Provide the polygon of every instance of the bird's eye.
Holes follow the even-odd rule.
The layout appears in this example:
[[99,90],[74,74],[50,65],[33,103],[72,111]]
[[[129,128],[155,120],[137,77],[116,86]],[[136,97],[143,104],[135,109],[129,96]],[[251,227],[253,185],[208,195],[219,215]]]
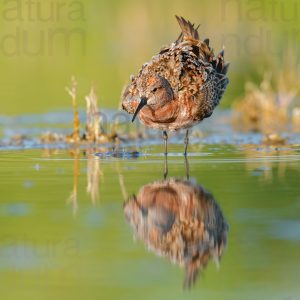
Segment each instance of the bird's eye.
[[155,88],[151,91],[154,92],[155,92],[159,89],[157,88]]

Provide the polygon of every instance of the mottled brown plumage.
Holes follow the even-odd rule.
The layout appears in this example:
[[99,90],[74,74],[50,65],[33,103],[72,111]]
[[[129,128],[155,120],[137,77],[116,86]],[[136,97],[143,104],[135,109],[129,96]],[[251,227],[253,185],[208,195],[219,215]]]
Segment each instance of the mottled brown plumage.
[[222,50],[219,55],[215,56],[208,39],[200,40],[198,30],[188,21],[180,17],[176,17],[182,32],[176,41],[167,47],[164,48],[147,63],[143,65],[137,76],[131,76],[131,82],[126,88],[122,96],[122,106],[128,113],[138,115],[141,122],[150,127],[165,131],[174,130],[178,130],[184,128],[188,129],[211,115],[215,107],[218,105],[229,82],[226,76],[229,64],[224,62],[224,51]]
[[137,238],[144,241],[147,248],[161,256],[169,258],[172,262],[184,267],[186,271],[185,282],[185,287],[190,287],[195,281],[199,272],[205,267],[210,259],[214,258],[217,262],[221,256],[227,239],[228,226],[218,205],[211,194],[206,191],[199,185],[190,181],[178,179],[168,179],[143,186],[140,190],[137,196],[133,196],[125,203],[124,208],[125,216],[132,227]]

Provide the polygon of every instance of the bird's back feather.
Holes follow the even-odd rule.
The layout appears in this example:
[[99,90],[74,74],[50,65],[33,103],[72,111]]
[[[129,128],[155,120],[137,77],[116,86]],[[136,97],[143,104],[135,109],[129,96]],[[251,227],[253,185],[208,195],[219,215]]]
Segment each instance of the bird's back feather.
[[[161,76],[167,80],[173,91],[175,100],[177,104],[164,107],[156,111],[154,116],[151,115],[147,117],[142,112],[140,115],[141,120],[146,124],[154,128],[166,130],[176,130],[182,128],[187,128],[192,126],[211,115],[214,109],[219,103],[229,82],[226,75],[229,65],[224,59],[224,49],[217,55],[215,55],[208,39],[201,40],[199,36],[198,29],[190,22],[181,17],[175,16],[181,29],[181,33],[178,39],[170,45],[164,48],[156,55],[152,59],[149,63],[144,64],[138,75],[132,81],[123,96],[123,106],[129,113],[133,113],[139,101],[139,94],[145,92],[138,90],[137,82],[146,81],[150,74],[155,74]],[[175,109],[173,113],[169,112],[172,118],[167,118],[170,122],[159,122],[166,119],[166,109]],[[180,107],[178,116],[175,108],[176,106]],[[159,116],[164,116],[161,120]]]

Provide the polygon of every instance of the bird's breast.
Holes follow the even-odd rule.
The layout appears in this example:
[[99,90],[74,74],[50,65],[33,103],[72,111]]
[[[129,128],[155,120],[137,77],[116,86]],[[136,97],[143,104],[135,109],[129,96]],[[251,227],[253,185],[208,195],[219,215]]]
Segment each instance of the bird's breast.
[[149,106],[145,106],[140,113],[139,118],[143,124],[150,127],[155,129],[176,131],[177,130],[191,127],[198,123],[201,119],[197,113],[197,106],[195,102],[191,100],[185,99],[178,99],[172,101],[157,109],[153,108]]

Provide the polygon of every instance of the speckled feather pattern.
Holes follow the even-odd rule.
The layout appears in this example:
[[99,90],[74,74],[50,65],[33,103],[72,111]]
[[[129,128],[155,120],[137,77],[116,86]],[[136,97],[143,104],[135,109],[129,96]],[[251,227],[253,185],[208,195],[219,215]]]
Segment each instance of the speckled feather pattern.
[[227,240],[228,226],[220,208],[212,195],[201,186],[192,182],[174,178],[162,181],[159,181],[143,186],[137,195],[130,198],[124,206],[124,211],[127,219],[134,230],[135,236],[139,239],[144,241],[147,248],[162,256],[167,257],[173,262],[185,268],[186,272],[185,285],[190,286],[194,283],[199,272],[204,269],[210,259],[214,258],[218,261],[221,256]]
[[[225,91],[229,81],[226,75],[229,64],[224,62],[224,51],[222,50],[219,55],[215,56],[208,39],[201,41],[197,29],[188,21],[177,16],[177,19],[182,31],[178,39],[170,45],[164,48],[147,63],[143,65],[137,76],[131,76],[131,82],[126,88],[122,96],[122,106],[128,113],[133,114],[139,105],[141,97],[153,96],[153,105],[147,105],[139,112],[139,119],[146,125],[153,128],[164,130],[177,130],[183,128],[189,128],[193,126],[211,115],[214,109],[219,103]],[[156,84],[160,89],[152,88]]]

